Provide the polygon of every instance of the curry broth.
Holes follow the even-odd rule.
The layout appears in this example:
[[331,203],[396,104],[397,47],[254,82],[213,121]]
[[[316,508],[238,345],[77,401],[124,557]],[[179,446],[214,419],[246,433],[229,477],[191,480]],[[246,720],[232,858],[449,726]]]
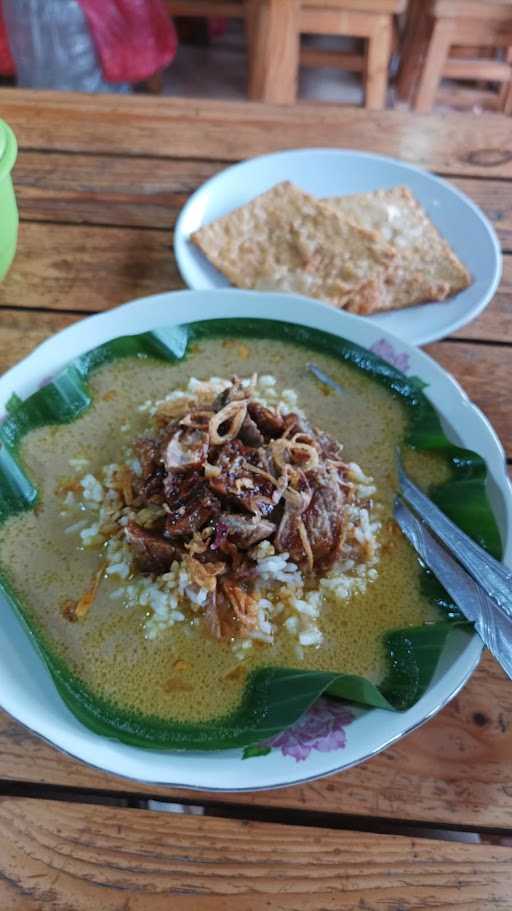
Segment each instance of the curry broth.
[[[70,519],[61,517],[62,499],[55,491],[61,479],[73,476],[68,459],[82,456],[91,460],[87,470],[95,474],[105,463],[122,461],[122,448],[148,426],[148,416],[136,409],[142,401],[159,398],[195,377],[249,375],[254,371],[274,374],[280,387],[296,389],[300,406],[314,423],[343,442],[346,461],[356,461],[375,481],[382,510],[381,553],[378,579],[340,607],[326,606],[319,621],[325,639],[320,647],[305,649],[301,667],[360,674],[379,682],[385,670],[382,634],[390,629],[417,625],[438,619],[438,613],[420,593],[418,559],[391,521],[395,488],[395,449],[404,434],[406,416],[401,404],[367,375],[328,356],[315,353],[315,362],[344,388],[345,395],[333,394],[306,372],[307,352],[296,345],[268,340],[244,341],[215,339],[193,346],[186,360],[173,365],[154,359],[132,357],[101,367],[89,378],[95,404],[72,424],[47,427],[30,432],[21,443],[21,458],[41,494],[36,510],[11,518],[0,532],[0,565],[26,608],[31,621],[49,645],[90,688],[124,709],[187,721],[201,721],[226,713],[239,702],[247,671],[259,666],[298,666],[293,639],[283,631],[273,646],[257,643],[239,670],[230,645],[210,639],[201,629],[181,622],[149,642],[143,635],[144,608],[128,609],[110,597],[117,581],[104,578],[89,614],[82,622],[70,623],[61,611],[66,601],[78,599],[89,587],[102,559],[100,550],[81,549],[77,534],[65,533]],[[422,485],[445,480],[449,470],[436,456],[408,453],[407,468]]]

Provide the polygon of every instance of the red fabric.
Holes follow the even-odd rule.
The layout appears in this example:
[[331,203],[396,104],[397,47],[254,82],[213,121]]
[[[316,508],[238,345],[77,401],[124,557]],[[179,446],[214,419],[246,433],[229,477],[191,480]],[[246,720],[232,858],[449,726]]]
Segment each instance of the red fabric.
[[162,0],[78,0],[90,27],[105,79],[110,82],[140,82],[168,65],[174,58],[177,47],[177,38],[173,23]]
[[15,65],[11,55],[8,38],[3,16],[2,4],[2,0],[0,0],[0,73],[3,75],[14,75],[15,71]]

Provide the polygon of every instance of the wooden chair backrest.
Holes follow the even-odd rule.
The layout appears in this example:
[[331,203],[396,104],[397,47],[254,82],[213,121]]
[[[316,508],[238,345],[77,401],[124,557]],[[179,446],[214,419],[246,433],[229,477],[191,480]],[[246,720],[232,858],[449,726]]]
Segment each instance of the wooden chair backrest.
[[506,20],[512,18],[512,0],[503,0],[499,3],[491,2],[487,2],[487,0],[436,0],[433,9],[433,13],[435,17],[444,18],[453,18],[461,16],[473,19],[491,20],[492,19],[500,21]]
[[407,0],[301,0],[302,7],[310,7],[336,9],[381,14],[398,14],[404,12],[407,7]]
[[[404,12],[407,6],[407,0],[298,0],[300,6],[320,8],[335,9],[382,14],[398,14]],[[174,15],[209,15],[214,9],[216,15],[236,16],[240,14],[246,0],[166,0],[169,11]]]

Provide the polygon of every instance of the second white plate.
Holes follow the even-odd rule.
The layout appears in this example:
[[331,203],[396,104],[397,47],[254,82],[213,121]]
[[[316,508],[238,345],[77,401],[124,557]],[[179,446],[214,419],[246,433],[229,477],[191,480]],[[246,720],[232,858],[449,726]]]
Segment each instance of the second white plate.
[[306,191],[320,197],[370,191],[405,184],[420,202],[436,226],[471,272],[473,279],[471,286],[446,302],[428,304],[371,317],[371,321],[413,345],[422,345],[446,336],[475,318],[492,299],[501,278],[502,263],[500,247],[492,226],[477,206],[454,186],[420,169],[391,158],[357,151],[315,148],[280,152],[251,159],[228,168],[206,182],[188,200],[177,221],[174,238],[175,255],[182,277],[190,288],[202,290],[229,287],[229,281],[214,268],[190,240],[191,234],[199,228],[249,201],[281,180],[290,180]]

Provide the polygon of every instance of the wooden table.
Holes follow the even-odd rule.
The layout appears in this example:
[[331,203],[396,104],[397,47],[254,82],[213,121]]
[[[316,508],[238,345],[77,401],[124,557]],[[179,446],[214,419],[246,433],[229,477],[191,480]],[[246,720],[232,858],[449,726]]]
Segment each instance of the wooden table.
[[[4,911],[161,911],[165,909],[279,911],[456,909],[472,911],[512,908],[512,688],[489,655],[464,690],[436,719],[372,761],[341,775],[293,789],[230,795],[187,792],[127,782],[88,768],[56,751],[6,716],[0,714],[0,908]],[[398,156],[449,177],[484,209],[497,228],[504,250],[504,277],[498,294],[483,316],[451,337],[428,347],[428,352],[455,375],[492,420],[512,458],[512,121],[499,115],[426,117],[400,112],[378,113],[321,106],[281,107],[129,97],[83,96],[3,90],[0,94],[0,113],[15,128],[21,149],[14,176],[22,216],[18,254],[8,278],[0,287],[0,369],[6,369],[50,334],[84,316],[145,294],[182,287],[172,253],[172,225],[186,198],[201,182],[231,161],[279,148],[318,145],[359,148]],[[188,808],[188,814],[154,812],[170,802]],[[481,833],[464,844],[459,833]]]

